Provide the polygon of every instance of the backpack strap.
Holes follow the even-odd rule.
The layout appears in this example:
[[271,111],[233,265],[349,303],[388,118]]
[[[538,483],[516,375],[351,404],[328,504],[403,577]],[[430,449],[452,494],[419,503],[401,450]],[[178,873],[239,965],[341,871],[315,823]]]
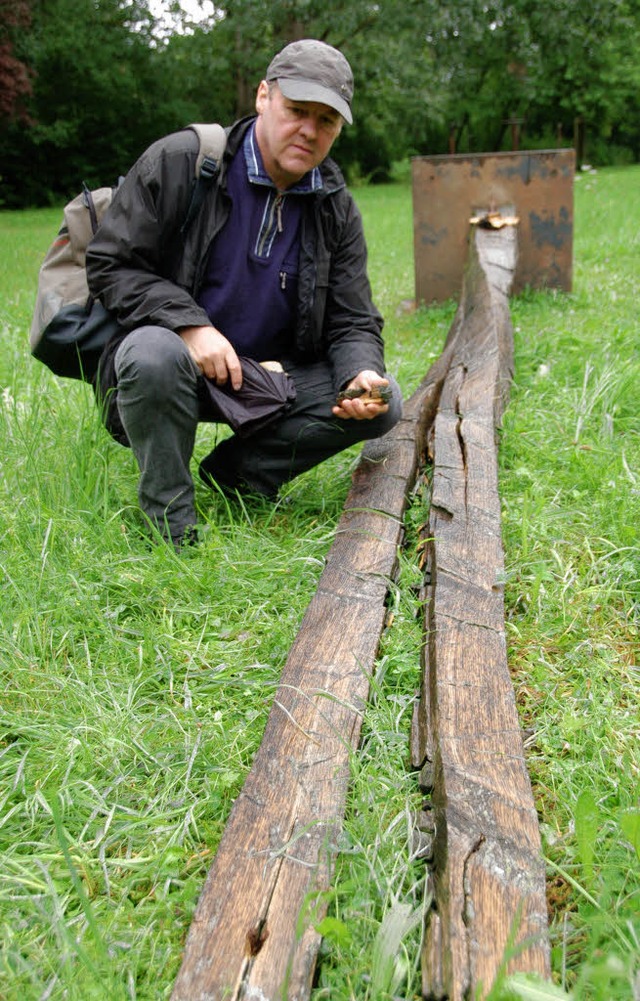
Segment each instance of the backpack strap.
[[205,161],[213,161],[214,169],[217,169],[218,163],[222,157],[226,148],[227,134],[224,128],[216,123],[201,123],[187,126],[197,133],[200,146],[198,157],[196,163],[196,176],[199,176]]
[[98,227],[98,221],[97,212],[92,193],[85,182],[83,180],[82,189],[82,200],[89,213],[92,235],[95,235]]
[[190,205],[181,229],[183,238],[200,210],[208,189],[218,175],[220,162],[226,147],[227,135],[225,129],[217,123],[201,123],[187,126],[197,133],[199,144],[199,150],[195,170],[195,176]]

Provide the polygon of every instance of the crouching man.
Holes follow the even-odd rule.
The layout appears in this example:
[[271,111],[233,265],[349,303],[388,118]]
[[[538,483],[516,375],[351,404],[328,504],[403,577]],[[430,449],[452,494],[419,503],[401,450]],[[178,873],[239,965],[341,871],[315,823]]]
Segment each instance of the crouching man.
[[91,293],[116,315],[122,330],[108,343],[101,360],[99,389],[110,431],[133,449],[140,470],[139,503],[152,524],[178,548],[193,534],[196,518],[190,465],[198,422],[221,420],[207,387],[219,387],[243,399],[243,360],[279,362],[295,388],[295,398],[272,422],[251,434],[226,437],[200,464],[199,475],[209,486],[276,497],[280,485],[354,443],[384,435],[401,417],[401,396],[396,382],[385,372],[381,317],[372,302],[361,218],[338,168],[328,155],[345,122],[352,123],[353,76],[348,61],[338,50],[311,39],[291,43],[274,57],[256,93],[256,114],[230,126],[220,168],[187,232],[182,227],[190,204],[198,147],[197,135],[189,128],[153,143],[127,175],[86,254]]

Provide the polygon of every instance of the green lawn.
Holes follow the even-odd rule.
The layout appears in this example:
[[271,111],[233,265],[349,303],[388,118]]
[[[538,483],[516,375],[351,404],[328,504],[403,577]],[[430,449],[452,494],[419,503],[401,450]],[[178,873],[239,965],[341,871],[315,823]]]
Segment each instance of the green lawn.
[[[259,742],[279,674],[321,570],[359,452],[347,452],[288,486],[285,503],[237,509],[197,485],[201,518],[209,525],[203,545],[179,558],[166,547],[148,547],[140,540],[134,462],[101,430],[88,387],[57,379],[29,357],[27,341],[38,263],[58,224],[59,210],[0,214],[0,437],[0,565],[1,569],[0,694],[0,996],[23,1001],[118,1001],[168,998],[195,903],[228,814]],[[640,168],[583,174],[576,183],[574,293],[527,293],[511,302],[516,341],[516,372],[500,446],[509,651],[548,866],[554,981],[580,1001],[640,998],[639,607],[640,581],[640,371],[637,306],[640,296]],[[411,916],[420,908],[424,867],[412,858],[410,813],[421,800],[408,762],[408,734],[419,668],[421,632],[415,597],[420,578],[411,529],[424,515],[418,498],[410,513],[392,626],[384,637],[360,751],[354,758],[352,792],[332,891],[330,931],[323,944],[314,999],[357,1000],[419,997],[418,934]],[[453,304],[406,314],[399,305],[413,296],[411,194],[407,184],[357,189],[370,246],[370,269],[376,299],[385,314],[389,364],[409,395],[438,354],[453,316]],[[210,449],[215,431],[205,427],[197,440],[196,459]]]

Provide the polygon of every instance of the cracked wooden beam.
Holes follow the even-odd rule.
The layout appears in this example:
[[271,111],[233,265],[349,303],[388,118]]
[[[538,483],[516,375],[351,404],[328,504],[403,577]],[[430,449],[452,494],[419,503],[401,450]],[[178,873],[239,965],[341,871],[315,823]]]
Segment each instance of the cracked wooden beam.
[[454,324],[449,363],[428,443],[432,462],[432,495],[427,531],[428,573],[425,658],[422,693],[413,730],[413,756],[435,820],[432,872],[433,903],[427,918],[423,955],[423,996],[431,1001],[455,1001],[486,996],[510,951],[513,956],[508,969],[549,975],[544,871],[537,818],[525,762],[515,698],[507,664],[503,596],[504,569],[498,488],[496,434],[508,395],[513,354],[508,294],[516,263],[516,230],[473,230],[462,298]]
[[386,596],[395,571],[408,489],[416,482],[419,443],[426,436],[420,426],[424,409],[432,414],[447,366],[441,358],[405,407],[403,419],[388,436],[365,447],[317,589],[284,667],[260,748],[233,808],[194,915],[171,1001],[276,1001],[309,998],[320,937],[314,928],[326,913],[322,891],[329,887],[331,867],[346,805],[350,755],[358,746],[363,713],[386,615]]

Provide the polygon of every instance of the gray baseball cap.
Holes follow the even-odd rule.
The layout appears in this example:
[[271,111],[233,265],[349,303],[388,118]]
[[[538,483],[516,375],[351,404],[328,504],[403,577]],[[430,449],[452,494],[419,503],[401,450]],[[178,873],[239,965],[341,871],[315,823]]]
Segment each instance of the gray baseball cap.
[[354,86],[352,71],[348,61],[340,51],[325,43],[314,39],[304,39],[289,44],[276,55],[267,69],[266,81],[277,81],[283,95],[291,100],[323,103],[339,112],[348,123],[352,124],[351,104]]

